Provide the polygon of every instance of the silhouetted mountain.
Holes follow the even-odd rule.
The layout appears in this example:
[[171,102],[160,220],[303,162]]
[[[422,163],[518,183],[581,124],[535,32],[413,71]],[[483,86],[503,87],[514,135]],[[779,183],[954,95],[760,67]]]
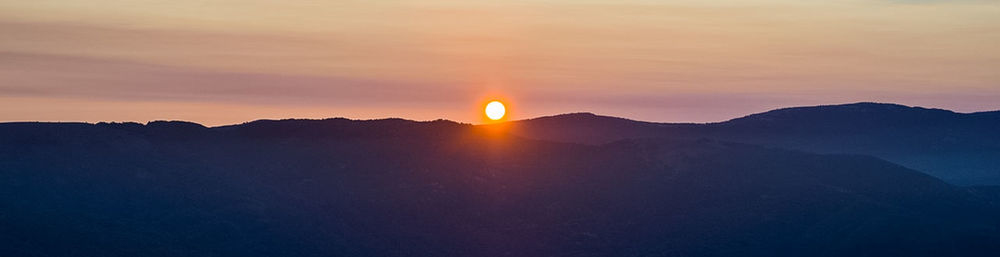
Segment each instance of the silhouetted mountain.
[[959,185],[1000,185],[1000,116],[1000,112],[960,113],[937,109],[929,109],[891,104],[859,103],[842,105],[788,108],[748,116],[724,122],[705,124],[674,124],[642,122],[591,115],[563,115],[514,122],[511,133],[535,139],[592,144],[601,144],[629,138],[652,138],[692,139],[705,138],[824,153],[843,153],[872,155],[928,173]]
[[978,195],[982,199],[989,202],[993,205],[1000,205],[1000,186],[975,186],[968,188],[972,193]]
[[605,144],[625,139],[635,138],[668,137],[661,134],[664,130],[675,128],[695,127],[695,124],[674,124],[645,122],[615,117],[603,116],[590,113],[571,113],[510,122],[503,124],[485,125],[508,127],[510,133],[528,138],[560,142],[591,144],[596,145]]
[[[822,155],[711,140],[628,139],[598,146],[533,140],[507,135],[503,128],[478,127],[446,121],[416,122],[396,119],[365,121],[333,119],[265,121],[213,128],[183,122],[123,123],[0,123],[0,243],[0,251],[10,256],[747,256],[991,256],[1000,250],[1000,213],[991,187],[963,188],[879,159],[857,155]],[[636,122],[617,119],[600,119],[608,130],[629,130],[616,126]],[[586,122],[597,116],[577,114],[568,116]]]

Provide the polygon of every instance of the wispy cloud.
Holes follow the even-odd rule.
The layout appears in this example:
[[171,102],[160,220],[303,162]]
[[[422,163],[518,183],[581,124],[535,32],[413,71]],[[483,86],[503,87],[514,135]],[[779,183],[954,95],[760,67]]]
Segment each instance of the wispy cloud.
[[[251,4],[234,6],[228,1],[177,1],[159,4],[123,4],[113,1],[0,1],[0,97],[91,99],[95,101],[158,101],[350,108],[390,108],[404,116],[421,108],[445,118],[471,120],[460,111],[489,91],[520,99],[524,116],[584,109],[656,120],[718,119],[776,105],[822,103],[837,101],[898,101],[908,104],[933,103],[941,107],[963,109],[992,107],[973,95],[1000,95],[1000,75],[994,68],[1000,65],[1000,33],[1000,3],[985,1],[813,1],[763,0],[735,2],[675,1],[453,1],[334,2],[253,0]],[[926,95],[966,96],[932,99]]]
[[430,103],[443,101],[451,98],[451,94],[461,93],[445,86],[423,85],[412,82],[398,82],[315,76],[240,72],[213,71],[209,69],[182,67],[112,59],[63,55],[7,52],[0,52],[0,92],[7,96],[23,95],[37,97],[42,96],[165,100],[218,101],[245,103],[280,104],[298,104],[357,105],[409,102],[416,101]]

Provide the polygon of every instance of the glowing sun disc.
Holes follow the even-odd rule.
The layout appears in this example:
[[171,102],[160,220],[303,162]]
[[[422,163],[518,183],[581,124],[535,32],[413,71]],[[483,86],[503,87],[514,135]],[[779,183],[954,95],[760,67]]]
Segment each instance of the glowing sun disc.
[[497,101],[493,101],[488,103],[485,109],[485,113],[489,119],[494,120],[498,120],[504,117],[506,111],[505,107],[501,102]]

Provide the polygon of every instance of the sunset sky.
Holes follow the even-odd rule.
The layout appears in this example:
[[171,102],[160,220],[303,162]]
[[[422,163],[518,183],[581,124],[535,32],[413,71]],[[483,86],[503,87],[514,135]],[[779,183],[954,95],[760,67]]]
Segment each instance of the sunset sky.
[[866,0],[824,1],[813,0],[667,1],[639,0],[558,0],[536,1],[419,0],[340,1],[270,0],[30,0],[0,0],[0,121],[145,121],[161,119],[188,120],[210,125],[238,123],[261,118],[310,118],[343,117],[362,119],[396,117],[420,120],[445,119],[478,124],[484,102],[492,98],[506,99],[513,119],[570,112],[587,112],[653,121],[716,122],[778,107],[872,101],[951,109],[964,112],[1000,109],[1000,1]]

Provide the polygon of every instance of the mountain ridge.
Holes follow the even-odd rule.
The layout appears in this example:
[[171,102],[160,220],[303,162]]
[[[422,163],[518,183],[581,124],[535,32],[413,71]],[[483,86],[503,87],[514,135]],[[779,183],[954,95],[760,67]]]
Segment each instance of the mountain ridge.
[[[835,104],[791,107],[779,108],[767,111],[745,115],[727,120],[714,122],[670,122],[648,121],[616,116],[603,115],[592,112],[574,112],[540,116],[532,118],[508,121],[501,123],[511,123],[544,120],[576,119],[584,120],[589,118],[632,122],[657,125],[702,125],[723,123],[755,116],[765,116],[792,111],[864,107],[879,107],[883,109],[890,107],[900,110],[917,110],[941,112],[959,115],[972,115],[977,116],[1000,115],[1000,110],[968,112],[958,112],[941,108],[928,108],[917,106],[910,106],[893,103],[867,102],[857,102],[845,104]],[[20,121],[0,122],[0,124],[125,124],[150,125],[150,123],[183,123],[194,124],[210,129],[214,129],[238,126],[262,122],[276,122],[283,121],[287,122],[308,121],[333,121],[342,120],[359,122],[370,121],[374,122],[387,121],[407,121],[420,123],[437,122],[449,122],[461,124],[477,125],[444,119],[424,120],[415,120],[397,117],[368,119],[353,119],[342,117],[330,117],[332,118],[308,119],[299,118],[277,119],[259,119],[240,123],[211,126],[206,126],[196,122],[177,120],[152,120],[145,123],[131,121],[117,122],[74,122],[52,121]],[[481,126],[488,126],[493,124],[477,124]]]
[[[375,136],[379,134],[400,136],[437,133],[436,129],[454,130],[469,127],[495,128],[499,132],[537,140],[600,145],[631,138],[667,138],[693,140],[705,138],[821,153],[851,153],[875,156],[916,169],[960,185],[1000,185],[1000,137],[1000,133],[993,132],[1000,127],[1000,111],[960,113],[947,110],[881,103],[861,102],[861,103],[783,108],[715,123],[663,123],[640,121],[585,112],[563,114],[492,124],[475,125],[440,119],[431,121],[415,121],[398,118],[355,120],[343,118],[310,119],[257,120],[239,124],[209,127],[195,123],[179,121],[153,121],[143,124],[131,122],[121,123],[96,123],[97,127],[119,128],[177,139],[196,137],[228,130],[240,131],[244,136],[282,135],[286,137],[317,137],[363,135]],[[93,123],[62,123],[15,122],[0,124],[0,132],[16,127],[35,126],[43,132],[62,127],[78,127]],[[367,129],[376,126],[384,128],[380,130]]]
[[184,123],[128,124],[92,124],[0,126],[0,205],[5,211],[0,220],[0,250],[18,256],[439,256],[718,256],[738,253],[742,256],[989,256],[1000,249],[1000,221],[992,187],[965,188],[871,156],[818,154],[709,139],[634,138],[601,145],[566,143],[524,138],[477,126],[450,122],[344,121],[264,121],[253,125],[213,130]]

